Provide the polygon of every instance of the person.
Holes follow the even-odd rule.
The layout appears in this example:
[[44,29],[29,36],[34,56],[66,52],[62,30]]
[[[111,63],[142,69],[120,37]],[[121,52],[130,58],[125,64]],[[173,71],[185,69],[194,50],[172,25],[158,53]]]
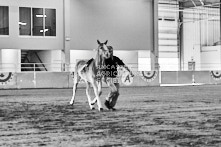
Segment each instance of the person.
[[132,77],[134,76],[132,72],[124,63],[123,61],[116,56],[113,55],[113,48],[112,46],[108,46],[109,51],[111,55],[111,57],[107,59],[105,59],[104,64],[105,64],[104,73],[104,80],[109,87],[110,89],[110,91],[107,97],[106,98],[105,103],[104,103],[106,107],[110,110],[117,110],[114,108],[117,102],[119,95],[119,91],[120,85],[117,78],[118,74],[118,70],[117,72],[118,66],[120,66],[124,68],[129,72]]
[[[110,89],[110,91],[107,97],[106,98],[104,105],[110,110],[117,110],[114,108],[117,102],[119,95],[119,91],[120,85],[117,78],[118,76],[118,66],[120,66],[124,68],[129,72],[132,77],[134,76],[132,72],[124,63],[121,59],[116,56],[113,55],[113,47],[111,46],[107,46],[109,50],[110,54],[110,58],[104,60],[104,65],[106,66],[101,67],[103,72],[98,74],[102,74],[103,77],[105,82],[108,86]],[[88,60],[84,67],[82,69],[89,66],[94,59],[92,58],[89,60]]]

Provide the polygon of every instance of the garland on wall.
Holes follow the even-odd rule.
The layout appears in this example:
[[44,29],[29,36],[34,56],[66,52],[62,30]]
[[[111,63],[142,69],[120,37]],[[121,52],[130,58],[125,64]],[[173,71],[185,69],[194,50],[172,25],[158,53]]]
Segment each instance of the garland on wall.
[[216,80],[220,80],[221,78],[221,71],[210,71],[210,73],[213,79]]
[[7,72],[1,73],[0,71],[0,83],[1,85],[5,85],[10,82],[13,77],[14,76],[12,72]]
[[141,71],[140,74],[143,80],[147,82],[153,82],[151,81],[155,80],[156,76],[157,78],[158,72],[159,71]]

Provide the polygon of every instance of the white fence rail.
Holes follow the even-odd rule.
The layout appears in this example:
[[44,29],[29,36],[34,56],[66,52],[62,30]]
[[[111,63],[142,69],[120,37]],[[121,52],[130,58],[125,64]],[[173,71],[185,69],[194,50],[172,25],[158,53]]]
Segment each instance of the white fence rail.
[[[65,64],[67,63],[23,63],[19,64],[7,63],[0,63],[0,72],[55,72],[70,71],[74,71],[75,65],[75,63]],[[221,70],[221,64],[219,63],[205,63],[201,64],[191,63],[181,64],[182,68],[179,68],[180,65],[176,64],[163,64],[163,63],[159,65],[159,70],[162,71],[202,71],[217,70]],[[139,64],[139,65],[136,63],[130,63],[126,65],[133,71],[140,71],[141,68],[143,72],[146,69],[144,68],[152,66],[148,64]],[[149,71],[149,68],[148,69],[145,71]]]

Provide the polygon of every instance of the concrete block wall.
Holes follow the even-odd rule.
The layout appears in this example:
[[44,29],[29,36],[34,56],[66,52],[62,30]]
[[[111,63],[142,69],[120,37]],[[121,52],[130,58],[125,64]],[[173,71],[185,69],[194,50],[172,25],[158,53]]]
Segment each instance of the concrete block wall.
[[162,72],[161,73],[161,84],[197,84],[221,84],[221,71],[166,71]]
[[[130,77],[128,73],[123,73],[119,78],[119,82],[122,87],[133,86],[160,86],[164,84],[191,84],[195,83],[202,84],[221,84],[221,71],[164,71],[160,72],[156,71],[144,71],[136,73],[134,77]],[[73,74],[69,72],[37,72],[33,73],[33,72],[28,73],[28,72],[20,73],[5,72],[0,74],[0,89],[13,89],[36,88],[73,88]],[[79,87],[85,87],[85,84],[82,82],[80,82]],[[104,87],[108,87],[104,82],[103,85]]]

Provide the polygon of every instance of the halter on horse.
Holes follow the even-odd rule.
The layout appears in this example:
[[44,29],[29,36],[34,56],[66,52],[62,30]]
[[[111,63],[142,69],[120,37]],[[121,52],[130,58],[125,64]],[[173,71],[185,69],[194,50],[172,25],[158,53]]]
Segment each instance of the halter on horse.
[[87,64],[87,60],[81,60],[77,62],[75,67],[74,78],[73,95],[71,100],[70,103],[72,105],[74,104],[75,96],[77,88],[78,82],[79,84],[80,79],[82,79],[85,81],[86,85],[86,94],[88,98],[88,102],[90,107],[90,109],[94,109],[94,105],[91,104],[92,102],[91,98],[89,94],[89,88],[91,83],[92,86],[94,91],[95,97],[96,101],[97,99],[98,110],[101,111],[103,110],[100,98],[101,93],[102,81],[101,82],[102,75],[99,74],[99,71],[100,73],[102,69],[101,68],[104,64],[104,59],[110,58],[110,53],[108,47],[106,46],[107,42],[101,43],[100,42],[98,39],[97,42],[99,45],[96,51],[96,58],[92,60],[89,64],[90,65],[84,66]]

